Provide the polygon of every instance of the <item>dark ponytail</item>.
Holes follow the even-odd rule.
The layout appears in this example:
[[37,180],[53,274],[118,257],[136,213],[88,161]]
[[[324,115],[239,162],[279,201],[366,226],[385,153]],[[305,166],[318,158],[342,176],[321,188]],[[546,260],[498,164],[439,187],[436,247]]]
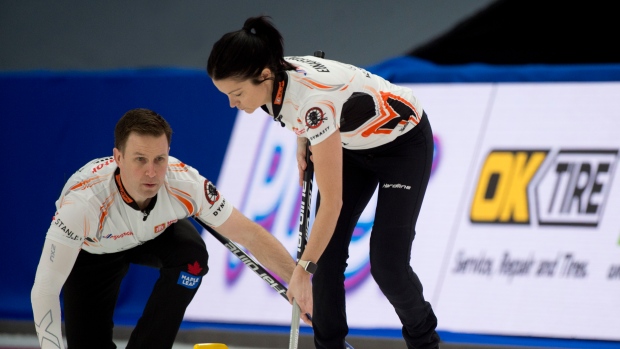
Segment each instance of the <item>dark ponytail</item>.
[[214,44],[208,60],[207,73],[212,79],[217,80],[232,78],[243,80],[252,79],[255,84],[260,83],[259,76],[264,68],[268,68],[275,72],[295,69],[294,66],[284,60],[283,38],[267,16],[247,18],[241,30],[227,33]]

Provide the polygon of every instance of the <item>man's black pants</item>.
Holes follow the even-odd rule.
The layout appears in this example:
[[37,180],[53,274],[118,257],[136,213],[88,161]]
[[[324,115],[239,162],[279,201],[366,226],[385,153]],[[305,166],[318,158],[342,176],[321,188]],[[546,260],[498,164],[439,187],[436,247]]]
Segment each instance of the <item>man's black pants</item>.
[[156,238],[132,249],[116,253],[99,255],[81,251],[69,277],[63,288],[64,310],[66,334],[69,349],[111,349],[116,348],[113,342],[113,315],[121,283],[129,268],[130,262],[153,267],[160,269],[160,275],[154,286],[141,317],[131,335],[127,348],[145,348],[152,349],[172,347],[186,309],[196,292],[203,276],[208,272],[208,256],[204,242],[197,230],[187,218],[170,226]]

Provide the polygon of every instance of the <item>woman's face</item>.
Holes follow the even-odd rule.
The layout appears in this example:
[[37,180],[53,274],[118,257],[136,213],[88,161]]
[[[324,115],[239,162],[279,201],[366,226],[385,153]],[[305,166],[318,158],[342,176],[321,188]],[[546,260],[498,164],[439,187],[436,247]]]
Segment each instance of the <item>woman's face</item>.
[[273,86],[273,80],[271,79],[271,73],[269,69],[265,69],[259,80],[264,82],[257,85],[253,83],[251,79],[244,80],[240,80],[233,78],[229,78],[218,80],[212,80],[218,90],[228,96],[230,107],[245,111],[247,113],[252,113],[261,106],[271,102],[271,98]]

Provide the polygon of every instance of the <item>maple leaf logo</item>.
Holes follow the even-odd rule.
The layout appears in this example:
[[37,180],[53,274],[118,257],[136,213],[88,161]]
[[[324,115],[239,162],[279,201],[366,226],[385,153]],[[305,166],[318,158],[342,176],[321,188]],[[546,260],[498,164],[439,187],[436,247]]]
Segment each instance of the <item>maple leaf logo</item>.
[[193,275],[199,275],[199,274],[203,268],[202,269],[197,261],[196,260],[192,266],[192,264],[188,264],[188,272]]

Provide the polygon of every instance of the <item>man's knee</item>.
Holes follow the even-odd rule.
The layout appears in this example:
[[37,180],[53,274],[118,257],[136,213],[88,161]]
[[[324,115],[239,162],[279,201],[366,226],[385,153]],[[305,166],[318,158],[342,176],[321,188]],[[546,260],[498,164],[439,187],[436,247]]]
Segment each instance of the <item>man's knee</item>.
[[171,251],[170,258],[166,266],[169,267],[178,266],[183,270],[194,273],[201,276],[206,274],[208,270],[207,264],[208,262],[208,253],[203,238],[191,222],[187,219],[183,219],[178,221],[169,228],[174,229],[171,232],[175,241],[174,245],[174,251]]
[[204,241],[197,230],[187,218],[179,221],[169,228],[174,229],[168,233],[174,234],[175,243],[171,247],[174,249],[165,260],[161,272],[174,279],[177,284],[190,290],[197,289],[201,282],[202,276],[206,275],[209,269],[208,264],[208,253]]

